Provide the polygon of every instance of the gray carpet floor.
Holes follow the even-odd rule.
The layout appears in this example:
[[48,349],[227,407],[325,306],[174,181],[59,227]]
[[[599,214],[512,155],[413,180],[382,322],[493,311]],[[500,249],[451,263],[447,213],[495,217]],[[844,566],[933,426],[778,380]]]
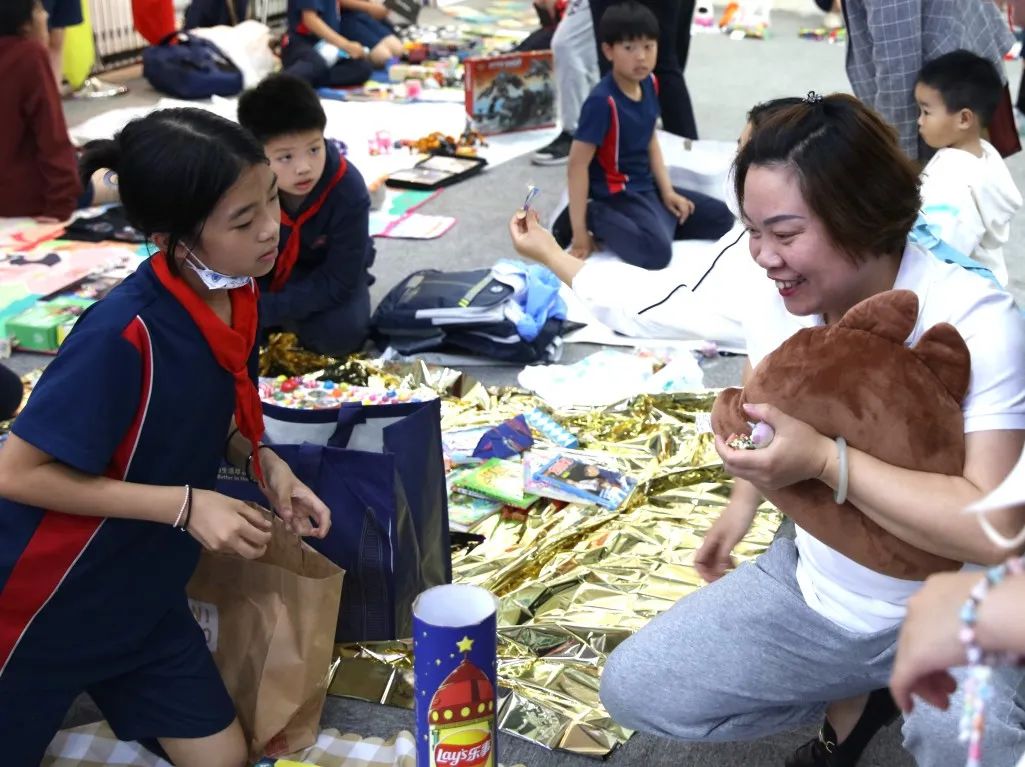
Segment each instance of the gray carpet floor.
[[[850,90],[844,72],[844,47],[797,39],[798,27],[818,24],[819,17],[776,13],[770,39],[735,41],[716,35],[695,36],[687,68],[687,80],[694,102],[701,137],[731,141],[740,133],[746,111],[757,102],[785,95],[801,95],[812,89],[824,93]],[[459,219],[454,229],[437,241],[379,240],[374,301],[410,271],[428,267],[454,269],[489,265],[499,258],[513,255],[505,230],[505,221],[522,200],[525,185],[532,182],[544,190],[536,204],[545,213],[555,206],[564,185],[564,169],[535,167],[524,157],[486,171],[481,176],[449,189],[423,209],[424,213],[451,215]],[[781,765],[785,756],[811,733],[802,731],[747,744],[687,745],[639,734],[611,756],[608,764],[653,767],[736,767],[742,765]],[[344,700],[329,699],[322,724],[367,735],[386,736],[414,726],[411,712]],[[562,753],[554,753],[509,736],[501,736],[499,756],[506,765],[521,762],[531,767],[572,767],[593,764],[592,760]],[[65,109],[71,125],[112,107],[150,104],[159,97],[132,69],[109,76],[129,83],[132,94],[115,102],[68,102]],[[861,763],[867,767],[902,767],[912,762],[900,747],[899,728],[893,725],[878,736]],[[1006,253],[1014,291],[1020,302],[1025,295],[1025,263],[1021,246],[1025,214],[1018,213]],[[707,366],[706,382],[711,386],[731,385],[739,382],[740,360],[723,358]],[[473,372],[488,384],[512,383],[515,371],[507,368],[479,368]],[[24,372],[45,363],[48,358],[18,353],[11,362]],[[1011,159],[1008,164],[1020,188],[1025,188],[1025,152]],[[80,723],[96,716],[88,701],[81,701],[67,722]],[[1012,89],[1016,89],[1022,68],[1016,61],[1007,67]],[[593,349],[573,348],[568,359],[577,359]],[[681,696],[687,693],[686,680],[679,680]],[[480,5],[482,0],[472,0],[466,4]]]

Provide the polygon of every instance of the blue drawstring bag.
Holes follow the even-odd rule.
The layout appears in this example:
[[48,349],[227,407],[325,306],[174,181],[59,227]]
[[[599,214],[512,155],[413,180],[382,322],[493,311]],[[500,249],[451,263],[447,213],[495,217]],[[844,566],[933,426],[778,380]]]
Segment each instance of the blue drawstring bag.
[[[411,636],[413,601],[422,590],[451,581],[451,559],[445,478],[440,430],[440,400],[381,405],[343,404],[336,410],[297,410],[264,404],[266,442],[331,509],[333,525],[326,539],[307,539],[308,544],[346,571],[336,641],[386,640]],[[256,486],[234,469],[222,471],[216,490],[232,497],[266,503]]]
[[241,72],[211,41],[176,31],[143,51],[143,75],[156,90],[181,99],[205,99],[215,95],[226,97],[240,93],[243,88],[243,77]]

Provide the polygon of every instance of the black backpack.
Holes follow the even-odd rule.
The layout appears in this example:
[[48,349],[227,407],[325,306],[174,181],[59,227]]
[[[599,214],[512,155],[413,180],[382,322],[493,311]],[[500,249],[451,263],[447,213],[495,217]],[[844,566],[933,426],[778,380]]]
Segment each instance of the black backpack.
[[504,317],[504,305],[515,300],[512,287],[494,278],[489,268],[466,271],[448,272],[432,269],[414,272],[402,281],[383,298],[374,314],[372,322],[375,334],[402,354],[409,355],[431,351],[466,353],[498,360],[525,364],[552,360],[556,356],[564,328],[564,321],[549,318],[535,339],[527,342],[520,336],[514,323]]

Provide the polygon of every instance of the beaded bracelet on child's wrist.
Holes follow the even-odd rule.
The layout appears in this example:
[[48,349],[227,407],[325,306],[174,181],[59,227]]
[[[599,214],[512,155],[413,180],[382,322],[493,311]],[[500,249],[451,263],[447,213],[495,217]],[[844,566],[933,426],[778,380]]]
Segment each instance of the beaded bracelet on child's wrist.
[[1009,652],[986,653],[978,643],[977,628],[979,607],[992,588],[1002,583],[1008,575],[1025,575],[1025,558],[1012,558],[1002,565],[990,568],[973,588],[960,613],[962,625],[959,637],[965,649],[967,660],[971,667],[969,675],[964,684],[964,700],[959,729],[959,739],[968,745],[968,755],[966,767],[980,767],[982,758],[982,742],[984,731],[986,702],[992,693],[990,681],[993,666],[1021,664],[1024,656]]
[[1001,565],[990,568],[972,590],[968,599],[962,607],[960,615],[962,624],[960,638],[965,648],[968,663],[972,665],[1001,665],[1016,664],[1021,657],[1013,653],[985,653],[977,642],[976,628],[979,607],[992,588],[1002,583],[1008,575],[1025,575],[1025,558],[1011,558]]
[[185,488],[185,497],[179,512],[173,525],[174,528],[183,532],[187,532],[191,516],[192,504],[192,487],[186,483]]

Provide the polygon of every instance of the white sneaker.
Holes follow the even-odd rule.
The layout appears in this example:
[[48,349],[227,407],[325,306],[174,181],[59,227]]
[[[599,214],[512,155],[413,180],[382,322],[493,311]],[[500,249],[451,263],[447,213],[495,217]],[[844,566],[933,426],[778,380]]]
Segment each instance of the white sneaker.
[[106,82],[94,77],[88,77],[80,88],[70,93],[67,98],[76,99],[98,99],[115,97],[124,95],[128,93],[128,88],[123,85]]

